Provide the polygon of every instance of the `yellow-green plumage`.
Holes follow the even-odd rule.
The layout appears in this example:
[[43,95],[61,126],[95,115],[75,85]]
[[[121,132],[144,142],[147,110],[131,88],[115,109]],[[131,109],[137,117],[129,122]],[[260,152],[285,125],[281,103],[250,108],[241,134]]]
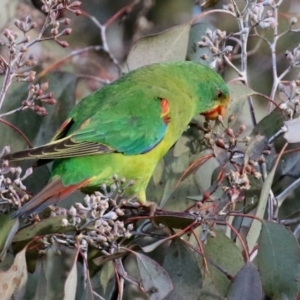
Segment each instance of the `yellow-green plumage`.
[[39,211],[49,204],[55,203],[78,188],[98,189],[102,183],[111,184],[113,174],[134,180],[135,184],[127,190],[128,194],[137,195],[140,202],[146,203],[145,189],[157,163],[178,139],[193,117],[200,113],[209,112],[205,115],[210,118],[221,112],[228,102],[228,88],[220,76],[212,70],[202,65],[190,62],[172,62],[143,67],[124,76],[120,79],[83,99],[70,113],[69,117],[49,144],[36,148],[15,153],[4,157],[11,160],[28,159],[54,159],[52,174],[52,179],[48,185],[26,205],[17,212],[15,216]]

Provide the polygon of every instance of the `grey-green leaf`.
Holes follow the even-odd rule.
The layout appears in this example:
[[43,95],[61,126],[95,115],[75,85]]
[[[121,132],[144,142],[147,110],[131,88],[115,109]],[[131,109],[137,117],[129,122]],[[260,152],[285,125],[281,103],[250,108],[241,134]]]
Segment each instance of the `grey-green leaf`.
[[166,300],[197,299],[200,297],[201,293],[202,279],[201,270],[200,270],[196,256],[180,238],[178,238],[173,240],[170,246],[167,251],[163,265],[166,270],[170,276],[172,280],[174,286],[174,290],[166,297]]
[[258,300],[262,299],[263,295],[262,286],[258,271],[254,264],[251,262],[247,262],[242,268],[236,275],[229,289],[227,297],[228,300],[251,300],[255,299]]
[[265,294],[272,299],[282,299],[283,296],[286,299],[296,299],[299,289],[299,280],[300,276],[299,267],[299,246],[291,231],[287,230],[284,226],[273,222],[266,221],[262,223],[262,228],[259,240],[258,256],[257,257],[258,267],[262,282]]

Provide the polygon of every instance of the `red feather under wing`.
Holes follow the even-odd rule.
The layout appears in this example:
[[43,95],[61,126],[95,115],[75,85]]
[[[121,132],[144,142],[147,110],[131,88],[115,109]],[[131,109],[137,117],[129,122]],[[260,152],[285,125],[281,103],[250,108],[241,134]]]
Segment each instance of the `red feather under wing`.
[[27,203],[18,210],[12,214],[12,218],[22,217],[26,217],[31,214],[40,212],[50,205],[54,205],[55,204],[69,195],[75,191],[87,185],[89,181],[89,178],[77,184],[66,186],[65,187],[59,177],[54,177],[44,188]]

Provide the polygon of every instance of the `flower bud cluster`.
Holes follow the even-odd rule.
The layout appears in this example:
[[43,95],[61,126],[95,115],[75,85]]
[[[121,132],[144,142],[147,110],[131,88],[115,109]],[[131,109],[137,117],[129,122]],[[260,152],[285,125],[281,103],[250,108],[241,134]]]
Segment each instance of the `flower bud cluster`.
[[273,15],[273,11],[272,10],[268,10],[264,13],[266,5],[267,6],[272,6],[272,1],[264,1],[264,3],[254,3],[250,5],[250,9],[248,10],[249,16],[251,22],[254,26],[258,25],[263,29],[274,28],[278,25],[276,20]]
[[278,87],[279,91],[279,96],[283,102],[278,106],[291,118],[293,118],[299,115],[300,109],[299,105],[300,101],[300,88],[299,84],[300,84],[297,80],[292,80],[294,81],[289,81],[281,82]]
[[[223,55],[226,55],[232,52],[232,46],[226,46],[226,42],[227,38],[226,33],[227,32],[217,29],[214,31],[208,28],[206,31],[206,33],[202,38],[200,42],[198,42],[198,46],[201,48],[208,48],[210,52],[213,59],[213,60],[210,65],[213,68],[219,63],[222,58]],[[201,58],[204,60],[208,60],[210,57],[207,55],[203,55]]]
[[244,196],[244,190],[248,190],[250,187],[250,182],[249,178],[254,178],[259,179],[262,175],[258,166],[264,162],[264,155],[268,155],[271,149],[263,149],[261,153],[256,153],[253,156],[252,148],[256,141],[256,139],[252,137],[244,136],[247,128],[245,124],[241,124],[237,127],[232,125],[235,119],[235,115],[230,115],[227,121],[228,125],[224,130],[220,131],[221,130],[216,131],[215,127],[210,128],[209,123],[204,123],[204,140],[208,146],[212,148],[216,158],[221,165],[233,166],[235,170],[230,170],[228,174],[226,175],[228,182],[223,188],[231,202],[237,202],[242,200]]
[[[46,108],[37,104],[37,101],[51,105],[55,104],[57,102],[54,98],[53,93],[46,93],[46,92],[48,88],[48,83],[44,83],[42,84],[35,84],[37,85],[31,84],[29,85],[29,89],[27,99],[22,102],[22,109],[28,109],[28,108],[34,111],[38,114],[42,116],[48,115],[47,114]],[[28,73],[32,72],[34,77],[35,72],[31,71]]]
[[[113,175],[114,184],[109,187],[110,192],[111,190],[115,191],[108,196],[98,191],[93,194],[85,196],[83,203],[77,203],[68,210],[56,207],[51,208],[52,211],[51,216],[63,215],[66,216],[62,221],[63,226],[76,226],[78,231],[80,231],[80,239],[86,240],[88,244],[100,249],[108,251],[112,247],[114,247],[121,238],[129,238],[132,236],[133,224],[125,225],[124,223],[120,218],[125,215],[125,210],[123,207],[124,201],[121,199],[124,192],[130,185],[123,186],[127,181],[123,179],[119,180],[117,175]],[[115,197],[117,193],[119,200]],[[114,198],[110,198],[113,194]]]
[[[2,162],[0,170],[0,211],[5,212],[9,210],[11,206],[19,208],[23,202],[29,201],[29,196],[26,192],[26,186],[22,183],[26,178],[32,174],[32,168],[28,168],[22,176],[23,171],[21,167],[10,167],[8,161],[6,160]],[[5,147],[2,151],[1,156],[9,152],[9,147]]]
[[299,65],[300,61],[300,43],[298,46],[293,49],[293,51],[286,50],[288,51],[285,52],[285,56],[288,61],[292,67]]

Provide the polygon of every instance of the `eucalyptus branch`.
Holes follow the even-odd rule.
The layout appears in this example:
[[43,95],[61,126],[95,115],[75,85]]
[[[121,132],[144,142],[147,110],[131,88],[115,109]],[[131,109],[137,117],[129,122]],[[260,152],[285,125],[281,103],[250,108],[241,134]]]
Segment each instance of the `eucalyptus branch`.
[[[106,26],[101,24],[95,17],[83,11],[82,14],[84,16],[90,19],[99,29],[102,42],[103,51],[105,51],[109,56],[113,63],[120,69],[120,65],[118,61],[115,57],[110,50],[109,46],[107,42],[106,31],[107,27]],[[108,24],[110,24],[109,22]]]

